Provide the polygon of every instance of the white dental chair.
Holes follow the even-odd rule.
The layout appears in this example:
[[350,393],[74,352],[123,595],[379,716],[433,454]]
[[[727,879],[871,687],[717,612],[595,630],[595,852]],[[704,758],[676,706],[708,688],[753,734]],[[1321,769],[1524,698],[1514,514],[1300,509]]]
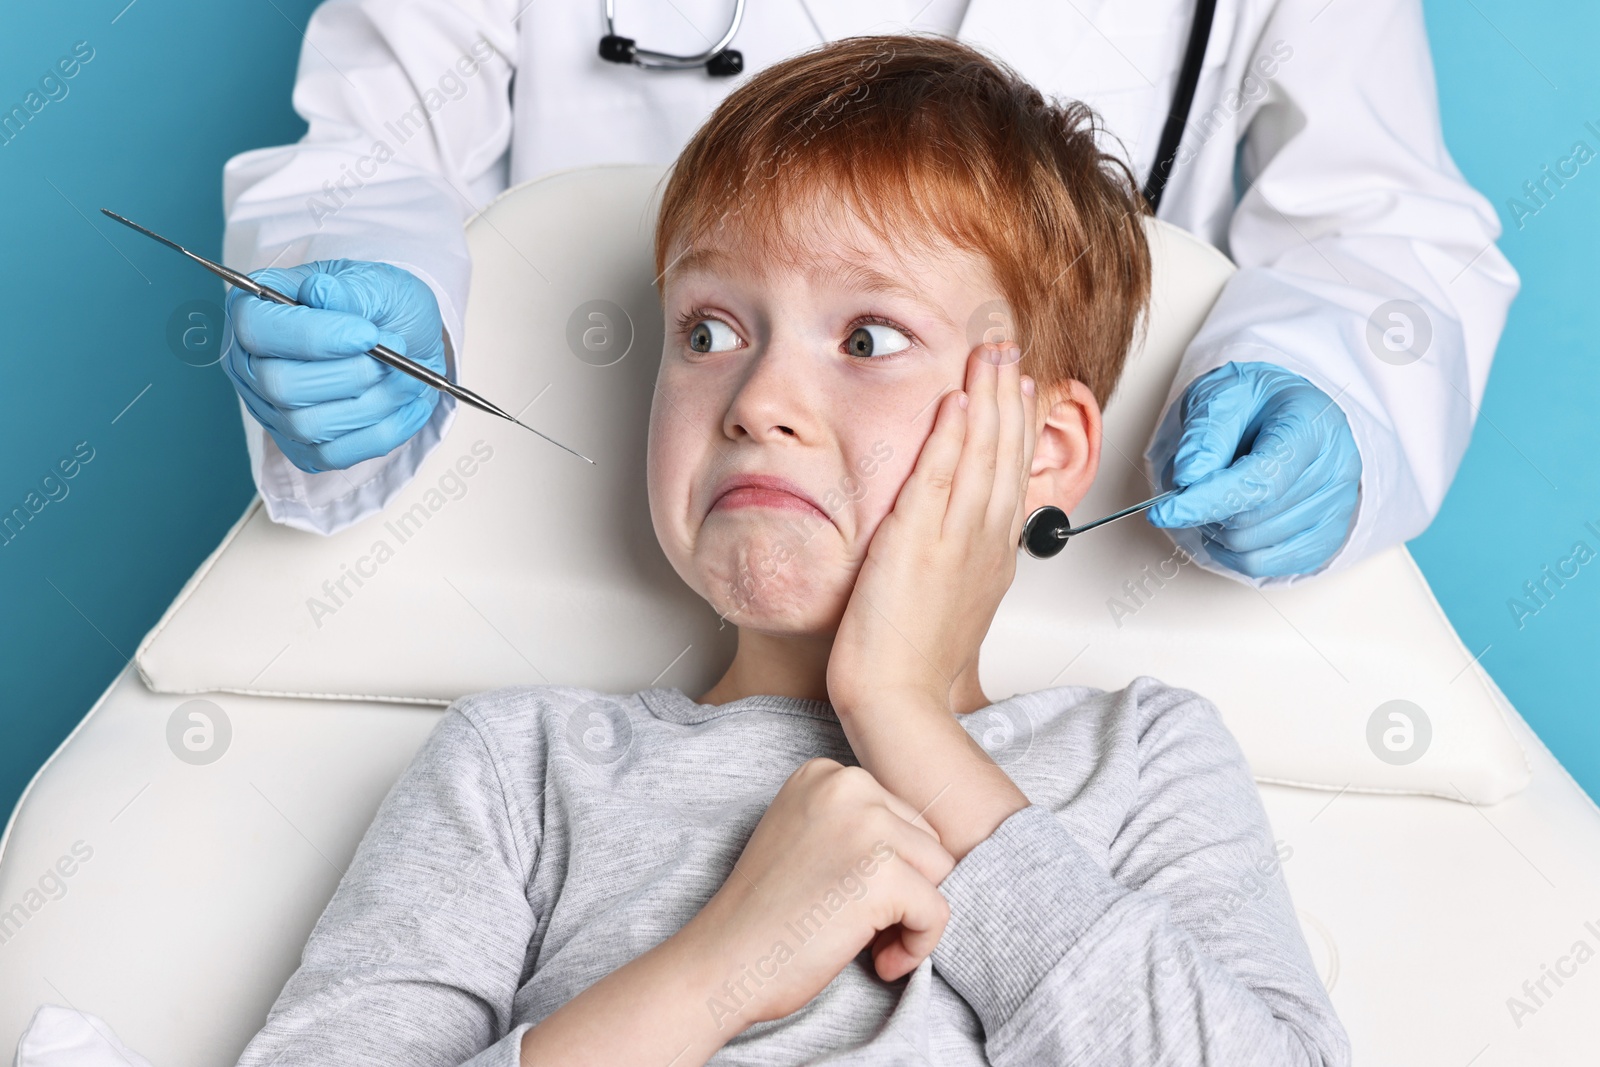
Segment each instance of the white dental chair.
[[[645,508],[645,433],[663,330],[649,250],[660,167],[616,166],[560,172],[511,190],[467,224],[475,268],[467,325],[466,382],[511,409],[538,398],[523,419],[598,461],[594,467],[520,429],[463,407],[449,436],[387,511],[327,539],[271,523],[257,500],[188,584],[124,671],[31,782],[0,838],[0,1048],[12,1050],[42,1004],[93,1014],[154,1067],[231,1065],[264,1020],[375,810],[452,697],[504,684],[553,682],[628,693],[657,683],[703,693],[732,655],[734,631],[677,578],[658,547]],[[1025,556],[982,652],[982,684],[993,698],[1070,682],[1116,690],[1143,673],[1201,692],[1218,705],[1257,773],[1307,940],[1362,1065],[1466,1067],[1594,1063],[1600,961],[1600,815],[1460,643],[1403,546],[1325,579],[1262,592],[1179,561],[1166,534],[1130,518],[1044,562]],[[1156,275],[1149,333],[1107,409],[1101,473],[1077,517],[1104,514],[1154,493],[1140,456],[1166,400],[1178,359],[1233,267],[1187,233],[1152,222]],[[91,1062],[30,1050],[21,1067]]]

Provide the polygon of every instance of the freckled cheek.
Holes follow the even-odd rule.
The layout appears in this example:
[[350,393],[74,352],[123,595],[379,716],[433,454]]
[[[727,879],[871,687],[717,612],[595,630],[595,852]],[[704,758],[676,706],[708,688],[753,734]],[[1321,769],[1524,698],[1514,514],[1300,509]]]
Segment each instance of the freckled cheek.
[[857,475],[857,484],[862,488],[857,499],[848,503],[854,523],[858,550],[864,554],[881,522],[895,509],[899,494],[915,463],[914,449],[900,442],[891,444],[895,452],[886,460],[880,461],[870,475]]
[[660,406],[652,409],[647,436],[647,488],[648,510],[658,541],[671,558],[673,546],[678,537],[670,516],[673,509],[668,502],[673,482],[668,472],[667,451],[668,445],[661,424]]
[[651,517],[663,547],[685,543],[690,531],[684,525],[689,511],[697,473],[695,466],[700,452],[695,442],[704,443],[704,432],[696,430],[691,421],[693,417],[671,393],[664,391],[657,394],[652,407],[647,440],[647,482]]
[[838,488],[865,544],[894,506],[899,492],[915,466],[917,458],[933,427],[935,404],[931,402],[945,386],[934,377],[926,376],[876,387],[866,388],[859,383],[845,383],[829,398],[839,416],[837,424],[850,435],[842,445],[849,469]]

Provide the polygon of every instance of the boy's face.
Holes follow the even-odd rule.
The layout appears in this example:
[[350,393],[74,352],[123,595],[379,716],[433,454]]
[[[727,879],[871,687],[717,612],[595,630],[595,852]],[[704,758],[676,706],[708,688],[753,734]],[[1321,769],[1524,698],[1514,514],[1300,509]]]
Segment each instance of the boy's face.
[[[808,223],[804,244],[826,260],[822,266],[754,262],[734,236],[689,250],[673,245],[663,291],[667,333],[649,425],[648,481],[651,516],[660,543],[678,574],[722,615],[741,627],[775,635],[825,635],[836,631],[876,528],[893,506],[933,425],[939,397],[965,384],[970,318],[979,306],[1002,297],[985,260],[959,249],[886,245],[851,212],[838,211],[826,222]],[[724,494],[727,482],[750,474],[789,482],[794,492],[746,489]],[[1027,509],[1060,499],[1034,500],[1063,487],[1052,483],[1030,486]],[[1050,462],[1048,449],[1035,457],[1035,469]],[[909,291],[881,291],[880,281]]]

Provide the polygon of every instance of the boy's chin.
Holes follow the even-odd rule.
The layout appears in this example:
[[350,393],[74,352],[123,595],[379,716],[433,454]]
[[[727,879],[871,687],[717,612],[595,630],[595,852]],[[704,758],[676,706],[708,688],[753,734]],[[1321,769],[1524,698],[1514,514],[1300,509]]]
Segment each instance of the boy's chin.
[[771,573],[732,565],[700,568],[699,592],[722,618],[742,628],[774,636],[826,636],[836,632],[853,588],[853,577],[832,568],[820,568],[811,561],[796,558]]

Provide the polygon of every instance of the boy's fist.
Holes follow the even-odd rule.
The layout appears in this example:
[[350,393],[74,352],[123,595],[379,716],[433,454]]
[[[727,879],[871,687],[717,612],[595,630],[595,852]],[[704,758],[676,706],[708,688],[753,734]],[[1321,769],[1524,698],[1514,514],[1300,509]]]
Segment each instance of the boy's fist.
[[803,763],[782,786],[750,838],[730,877],[687,927],[703,951],[716,1025],[741,1030],[755,1022],[781,1018],[803,1007],[870,943],[878,976],[888,981],[903,977],[928,957],[941,937],[949,915],[948,904],[936,887],[956,864],[930,827],[909,805],[883,788],[869,772],[822,757]]

